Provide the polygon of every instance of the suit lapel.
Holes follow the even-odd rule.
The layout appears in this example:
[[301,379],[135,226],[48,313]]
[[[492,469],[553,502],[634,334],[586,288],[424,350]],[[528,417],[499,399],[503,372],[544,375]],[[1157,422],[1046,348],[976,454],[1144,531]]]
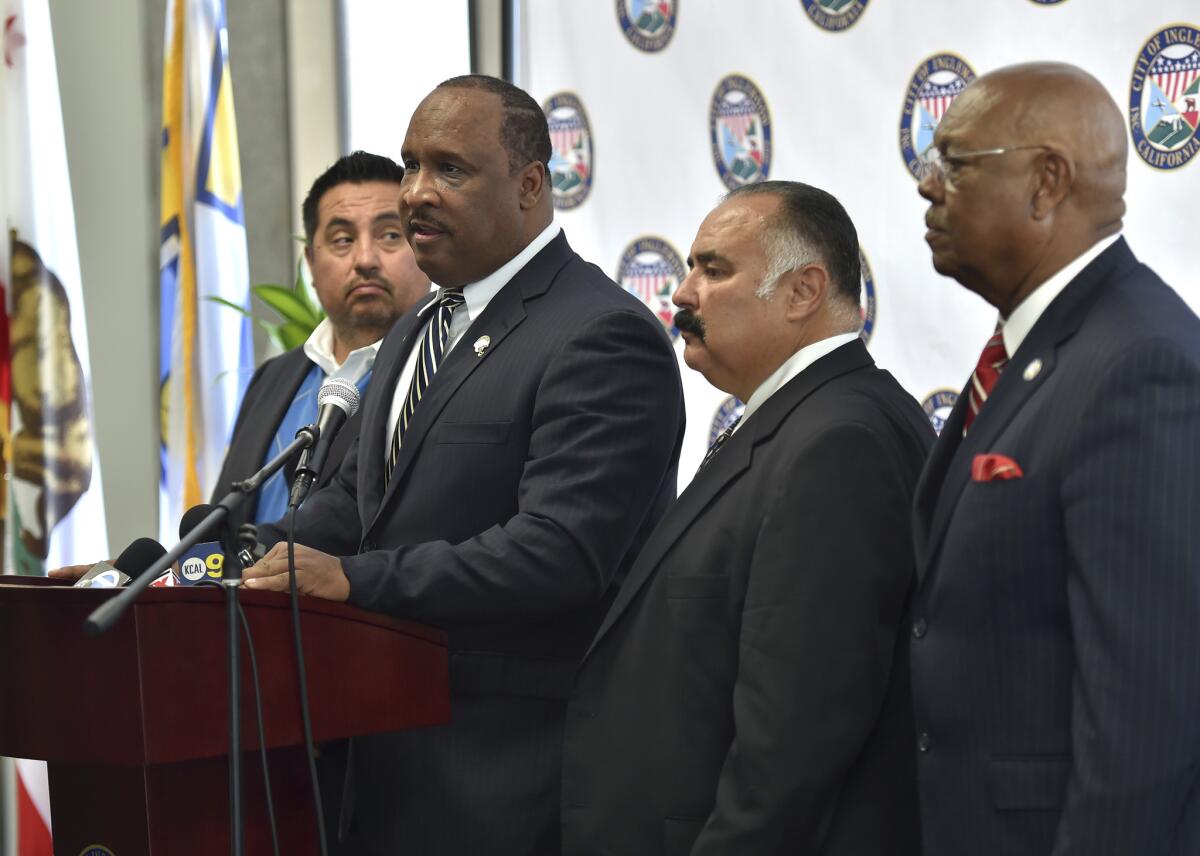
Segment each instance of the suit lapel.
[[665,555],[726,487],[750,467],[754,448],[775,434],[782,422],[812,393],[831,380],[852,371],[874,365],[861,340],[855,340],[818,360],[778,390],[762,406],[721,448],[695,477],[667,512],[650,536],[617,594],[588,651],[590,653],[619,618],[651,577]]
[[[476,355],[473,344],[477,336],[486,334],[491,338],[487,353],[491,354],[501,347],[508,336],[526,317],[525,302],[543,294],[549,287],[553,279],[573,254],[561,232],[493,296],[485,309],[463,334],[438,369],[416,408],[404,436],[399,454],[386,491],[382,491],[382,476],[374,480],[383,495],[370,521],[373,526],[386,504],[402,487],[405,477],[425,438],[444,408],[462,384],[487,359]],[[398,372],[390,378],[386,388],[393,391],[398,378]],[[383,458],[382,437],[380,432],[378,454],[377,462]],[[387,395],[388,408],[393,396]],[[377,466],[373,472],[381,473]]]
[[[1103,284],[1113,275],[1136,262],[1123,237],[1092,261],[1051,303],[1013,356],[965,438],[961,436],[967,396],[965,390],[945,427],[918,486],[915,513],[917,517],[916,534],[919,577],[922,581],[933,563],[947,530],[959,497],[967,485],[974,455],[988,451],[1011,421],[1052,374],[1058,362],[1058,351],[1075,332]],[[928,518],[928,528],[921,525]]]
[[364,521],[373,517],[382,499],[383,487],[381,474],[385,425],[389,418],[396,383],[418,332],[423,330],[428,315],[419,315],[420,310],[436,298],[432,293],[401,319],[385,339],[374,365],[372,378],[361,410],[360,435],[357,485],[359,497],[360,512]]

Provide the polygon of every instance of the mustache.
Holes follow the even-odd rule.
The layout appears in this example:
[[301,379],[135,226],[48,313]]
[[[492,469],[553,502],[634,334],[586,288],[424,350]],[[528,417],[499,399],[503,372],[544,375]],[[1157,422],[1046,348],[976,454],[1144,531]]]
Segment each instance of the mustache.
[[415,222],[445,232],[449,231],[445,225],[438,219],[430,214],[422,207],[412,211],[405,224],[409,233],[415,230],[413,224]]
[[685,308],[677,312],[673,319],[674,326],[682,333],[689,333],[696,336],[702,343],[705,339],[705,326],[703,320],[691,310]]

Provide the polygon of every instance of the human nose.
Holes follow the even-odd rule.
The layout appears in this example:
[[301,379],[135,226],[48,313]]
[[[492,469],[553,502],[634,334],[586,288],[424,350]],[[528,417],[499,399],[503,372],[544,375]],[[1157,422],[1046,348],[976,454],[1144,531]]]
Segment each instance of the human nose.
[[407,172],[402,183],[401,202],[402,206],[412,210],[424,205],[436,204],[437,196],[431,179],[426,172],[418,169]]
[[940,201],[944,188],[944,175],[939,168],[927,165],[922,171],[918,184],[918,193],[928,201],[933,202]]
[[362,235],[355,244],[354,264],[356,269],[363,271],[377,270],[380,266],[380,259],[379,248],[373,235]]
[[694,308],[696,305],[696,290],[694,280],[697,269],[693,268],[684,279],[672,295],[672,301],[678,308]]

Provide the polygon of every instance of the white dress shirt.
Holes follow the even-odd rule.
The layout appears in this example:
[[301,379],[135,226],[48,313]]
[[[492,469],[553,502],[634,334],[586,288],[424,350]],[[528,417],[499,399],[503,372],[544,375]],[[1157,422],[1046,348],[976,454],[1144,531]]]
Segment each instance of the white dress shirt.
[[747,402],[742,416],[733,433],[740,429],[747,421],[773,394],[815,362],[838,348],[859,338],[858,333],[843,333],[815,342],[802,348],[791,356],[760,384]]
[[1057,272],[1033,291],[1015,308],[1007,319],[1000,319],[1002,337],[1007,355],[1011,359],[1036,323],[1053,301],[1078,274],[1100,254],[1119,239],[1119,232],[1097,242],[1086,251]]
[[303,346],[306,356],[321,369],[326,378],[338,377],[343,378],[356,385],[372,368],[382,340],[378,340],[373,343],[350,352],[345,361],[339,363],[334,355],[333,348],[333,329],[330,320],[326,318],[319,323]]
[[[446,345],[442,357],[443,361],[477,317],[482,313],[495,295],[550,242],[561,232],[561,226],[553,221],[519,253],[494,272],[481,280],[463,287],[464,305],[454,312]],[[385,425],[384,448],[385,467],[390,456],[392,437],[408,394],[428,322],[415,328],[415,338],[395,387],[388,421]],[[427,303],[418,313],[419,317],[435,317],[436,299]],[[439,300],[445,289],[434,285]]]

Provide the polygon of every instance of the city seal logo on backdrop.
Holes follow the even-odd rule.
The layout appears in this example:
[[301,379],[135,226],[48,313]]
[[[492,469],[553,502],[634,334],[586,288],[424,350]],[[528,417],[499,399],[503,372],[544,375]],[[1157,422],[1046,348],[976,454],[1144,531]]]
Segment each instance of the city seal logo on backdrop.
[[552,146],[552,153],[549,166],[552,185],[552,199],[554,207],[559,210],[570,210],[582,204],[590,194],[594,172],[594,156],[590,126],[586,113],[578,97],[568,92],[560,92],[550,97],[542,106],[547,119]]
[[833,32],[844,31],[856,23],[868,4],[869,0],[801,0],[804,10],[811,21],[823,29]]
[[932,391],[922,402],[922,408],[928,417],[935,432],[940,435],[944,427],[945,423],[958,400],[959,395],[957,391],[947,388],[943,388]]
[[918,66],[908,84],[900,121],[899,138],[901,153],[908,170],[914,178],[918,178],[919,157],[932,145],[934,131],[951,103],[977,75],[966,61],[954,54],[944,53],[928,57]]
[[1038,5],[1056,5],[1060,4],[1066,0],[1032,0],[1030,1]]
[[1189,162],[1200,149],[1200,28],[1189,24],[1174,24],[1160,30],[1147,40],[1135,62],[1131,85],[1129,109],[1130,127],[1133,145],[1139,156],[1152,167],[1162,170],[1175,169]]
[[861,339],[865,345],[869,343],[875,327],[876,311],[876,291],[874,279],[869,263],[860,245],[859,256],[861,270],[862,284],[860,295],[860,310],[862,322],[859,333]]
[[743,415],[746,405],[733,395],[722,401],[715,413],[710,425],[710,432],[707,445],[711,447],[716,441],[718,436],[733,425]]
[[766,180],[770,170],[772,144],[770,113],[765,99],[755,84],[743,75],[731,74],[721,80],[715,90],[711,101],[709,121],[711,148],[717,172],[728,189],[732,190],[744,185]]
[[654,236],[644,236],[635,240],[626,247],[622,254],[615,279],[628,291],[636,296],[659,318],[673,341],[679,337],[679,331],[673,324],[674,307],[671,301],[672,295],[687,274],[687,268],[680,255],[669,242]]
[[634,47],[646,52],[658,52],[665,48],[674,34],[679,4],[678,0],[616,0],[616,10],[619,23],[625,36]]

